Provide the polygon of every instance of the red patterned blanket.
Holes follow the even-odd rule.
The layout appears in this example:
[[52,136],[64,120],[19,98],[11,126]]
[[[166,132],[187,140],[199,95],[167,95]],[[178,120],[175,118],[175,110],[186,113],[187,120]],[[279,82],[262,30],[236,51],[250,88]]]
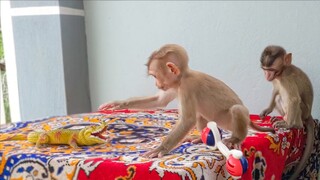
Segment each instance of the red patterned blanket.
[[[13,180],[30,179],[115,179],[119,180],[132,179],[233,179],[226,170],[225,159],[218,150],[214,151],[205,144],[195,144],[185,143],[181,144],[168,155],[161,158],[147,159],[140,156],[147,150],[157,147],[162,139],[166,136],[177,120],[178,114],[176,110],[138,111],[125,110],[121,111],[111,111],[95,113],[78,114],[67,116],[62,116],[47,118],[40,120],[1,125],[0,132],[1,140],[13,134],[22,133],[26,134],[31,131],[39,129],[48,130],[66,127],[73,128],[81,128],[89,124],[104,121],[108,123],[107,134],[112,141],[103,145],[83,146],[79,149],[73,149],[65,145],[52,145],[42,148],[36,148],[33,144],[26,141],[0,141],[0,179],[9,179]],[[241,146],[243,152],[248,161],[249,167],[241,179],[286,179],[292,172],[292,168],[299,159],[304,148],[305,136],[303,130],[293,129],[289,130],[278,130],[275,134],[250,131],[248,136]],[[313,153],[304,171],[300,174],[301,178],[315,179],[319,169],[319,153],[320,148],[319,137],[320,122],[315,119],[316,137]],[[269,120],[260,121],[258,116],[252,115],[251,119],[262,125],[270,126]],[[200,135],[195,129],[191,134]],[[225,132],[224,136],[229,135]]]

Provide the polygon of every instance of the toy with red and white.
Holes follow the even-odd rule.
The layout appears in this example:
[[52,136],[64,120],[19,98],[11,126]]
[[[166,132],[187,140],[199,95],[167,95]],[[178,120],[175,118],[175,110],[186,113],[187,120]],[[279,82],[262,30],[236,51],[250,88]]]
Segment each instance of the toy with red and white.
[[241,178],[242,174],[246,172],[248,167],[248,162],[246,158],[243,155],[242,151],[234,149],[230,150],[228,148],[225,144],[223,144],[221,140],[222,138],[221,131],[217,126],[217,124],[213,121],[212,121],[207,124],[207,127],[203,129],[201,138],[203,142],[204,143],[208,145],[214,149],[218,148],[221,153],[226,157],[226,167],[228,172],[233,178],[237,179]]

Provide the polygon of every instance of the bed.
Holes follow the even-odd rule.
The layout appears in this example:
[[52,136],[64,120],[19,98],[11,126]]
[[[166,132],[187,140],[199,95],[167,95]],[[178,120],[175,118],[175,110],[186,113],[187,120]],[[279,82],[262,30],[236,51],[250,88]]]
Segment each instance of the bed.
[[[74,149],[67,145],[53,145],[39,148],[27,141],[7,140],[0,142],[0,179],[9,179],[13,180],[30,179],[105,179],[127,180],[132,179],[164,179],[233,179],[226,169],[226,158],[217,150],[213,150],[205,144],[182,143],[169,154],[161,158],[148,159],[141,156],[147,150],[157,147],[162,139],[166,136],[178,118],[178,112],[174,109],[161,109],[144,111],[130,110],[96,112],[52,117],[31,121],[1,125],[0,132],[0,140],[18,133],[27,134],[31,131],[40,130],[46,131],[61,128],[80,128],[105,121],[108,125],[105,135],[109,137],[108,143],[82,147]],[[274,134],[250,131],[247,137],[240,147],[248,162],[248,168],[241,179],[287,179],[292,173],[294,165],[298,162],[304,147],[306,133],[300,129],[285,130],[281,129]],[[300,173],[300,178],[316,179],[319,172],[319,153],[320,147],[319,132],[320,124],[318,120],[314,120],[316,137],[313,152],[304,171]],[[265,126],[270,126],[269,117],[263,121],[256,115],[251,115],[251,120]],[[193,130],[190,135],[200,135],[199,131]],[[228,132],[223,132],[223,136],[228,136]]]

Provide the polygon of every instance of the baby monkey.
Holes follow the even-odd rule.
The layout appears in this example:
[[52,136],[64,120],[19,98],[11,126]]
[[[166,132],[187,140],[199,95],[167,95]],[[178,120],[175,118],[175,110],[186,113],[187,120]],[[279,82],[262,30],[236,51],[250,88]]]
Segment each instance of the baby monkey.
[[234,91],[221,81],[207,74],[190,69],[188,65],[188,55],[184,48],[175,44],[166,44],[158,50],[152,53],[146,65],[148,69],[148,74],[154,77],[156,82],[156,86],[160,89],[159,93],[153,96],[132,98],[126,100],[107,103],[100,106],[98,110],[113,109],[121,109],[128,108],[141,109],[160,108],[164,107],[175,98],[178,98],[179,104],[179,120],[169,134],[160,145],[155,149],[145,153],[143,156],[151,158],[156,157],[161,157],[171,151],[179,142],[183,141],[185,137],[195,125],[199,131],[206,127],[209,121],[215,121],[220,128],[231,131],[232,133],[230,138],[224,140],[225,144],[232,145],[240,144],[247,135],[248,126],[259,131],[273,131],[273,128],[264,128],[252,123],[249,117],[249,112]]
[[284,121],[279,121],[274,116],[271,121],[274,121],[273,126],[277,128],[302,128],[306,125],[307,139],[306,146],[302,157],[298,165],[295,169],[294,173],[290,179],[297,179],[297,177],[304,167],[311,154],[314,141],[314,122],[311,114],[313,99],[313,90],[312,85],[307,75],[300,69],[292,64],[292,53],[286,53],[285,49],[279,46],[268,46],[263,50],[260,61],[263,71],[267,80],[272,82],[273,86],[272,98],[268,108],[262,111],[259,117],[263,118],[273,111],[274,107],[278,111],[281,116],[283,116]]

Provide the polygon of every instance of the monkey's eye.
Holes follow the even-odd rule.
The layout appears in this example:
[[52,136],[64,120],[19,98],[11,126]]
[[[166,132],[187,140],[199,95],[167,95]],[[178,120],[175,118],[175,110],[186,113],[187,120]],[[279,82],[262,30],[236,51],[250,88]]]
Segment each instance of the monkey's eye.
[[267,71],[278,72],[279,70],[273,68],[269,68],[261,67],[263,70]]

